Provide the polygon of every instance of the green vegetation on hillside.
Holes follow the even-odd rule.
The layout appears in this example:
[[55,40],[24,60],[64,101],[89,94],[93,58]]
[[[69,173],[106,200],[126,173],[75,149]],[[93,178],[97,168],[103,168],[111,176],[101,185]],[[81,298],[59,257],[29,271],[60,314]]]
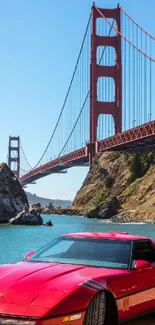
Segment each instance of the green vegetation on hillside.
[[96,208],[99,204],[105,200],[106,200],[106,199],[108,195],[108,190],[107,192],[106,188],[101,188],[103,189],[98,190],[94,195],[87,207],[87,209],[91,209]]
[[131,172],[131,176],[129,177],[128,182],[130,184],[134,182],[137,178],[140,178],[144,176],[150,167],[150,165],[155,163],[155,152],[153,151],[143,153],[138,151],[132,156],[130,158],[128,162],[129,164],[129,168]]
[[74,199],[73,206],[76,209],[80,208],[89,212],[95,210],[94,215],[95,218],[97,213],[101,219],[104,214],[105,207],[107,207],[107,211],[112,198],[116,198],[120,204],[121,210],[125,213],[131,210],[136,212],[140,221],[141,216],[138,212],[143,213],[143,220],[155,216],[155,152],[147,148],[134,152],[106,152],[96,155],[95,160],[81,188]]

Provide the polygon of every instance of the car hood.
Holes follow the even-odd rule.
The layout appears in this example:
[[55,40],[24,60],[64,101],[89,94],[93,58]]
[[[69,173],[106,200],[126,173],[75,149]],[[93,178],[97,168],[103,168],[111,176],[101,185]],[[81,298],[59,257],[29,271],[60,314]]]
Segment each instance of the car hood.
[[119,270],[105,269],[75,265],[51,263],[39,263],[26,261],[15,264],[0,266],[0,303],[5,303],[23,305],[43,306],[47,308],[52,308],[65,298],[78,290],[82,293],[84,290],[89,293],[89,289],[79,285],[89,279],[97,280],[101,280],[103,284],[107,277],[116,276],[123,272]]

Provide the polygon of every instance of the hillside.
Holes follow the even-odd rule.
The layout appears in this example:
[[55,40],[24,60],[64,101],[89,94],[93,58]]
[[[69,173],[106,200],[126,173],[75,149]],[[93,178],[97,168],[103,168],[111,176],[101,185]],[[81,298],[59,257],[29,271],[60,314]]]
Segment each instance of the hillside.
[[[141,221],[148,221],[155,222],[155,151],[147,151],[143,152],[129,153],[108,152],[100,154],[96,157],[94,162],[81,188],[78,192],[73,202],[73,208],[80,208],[89,211],[88,217],[107,218],[110,210],[110,217],[116,214],[118,215],[111,220],[122,222]],[[111,207],[115,205],[113,209],[111,213]]]
[[68,208],[66,207],[71,206],[72,202],[69,200],[52,199],[51,199],[40,197],[34,194],[27,192],[26,193],[29,204],[32,204],[39,203],[43,206],[47,206],[52,202],[54,206],[59,206],[63,208]]

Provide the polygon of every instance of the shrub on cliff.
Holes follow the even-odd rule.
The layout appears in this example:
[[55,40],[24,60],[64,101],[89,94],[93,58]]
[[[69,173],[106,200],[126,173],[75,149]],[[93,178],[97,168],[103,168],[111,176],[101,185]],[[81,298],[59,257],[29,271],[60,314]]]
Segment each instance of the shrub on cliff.
[[131,172],[131,176],[129,178],[128,183],[130,184],[136,180],[138,178],[140,178],[144,176],[150,167],[150,165],[155,163],[155,153],[154,151],[148,152],[141,152],[137,151],[134,155],[131,156],[131,160],[129,160],[129,167]]

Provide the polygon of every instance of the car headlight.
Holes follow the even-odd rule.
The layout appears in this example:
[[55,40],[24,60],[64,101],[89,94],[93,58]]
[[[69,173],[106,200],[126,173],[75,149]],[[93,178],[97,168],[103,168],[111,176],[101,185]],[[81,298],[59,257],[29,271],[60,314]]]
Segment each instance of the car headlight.
[[62,321],[62,322],[66,323],[64,322],[70,322],[76,320],[78,320],[82,318],[82,314],[74,314],[76,315],[66,316],[64,317]]
[[0,318],[0,325],[36,325],[36,322],[34,321],[29,321],[10,319],[4,319]]

